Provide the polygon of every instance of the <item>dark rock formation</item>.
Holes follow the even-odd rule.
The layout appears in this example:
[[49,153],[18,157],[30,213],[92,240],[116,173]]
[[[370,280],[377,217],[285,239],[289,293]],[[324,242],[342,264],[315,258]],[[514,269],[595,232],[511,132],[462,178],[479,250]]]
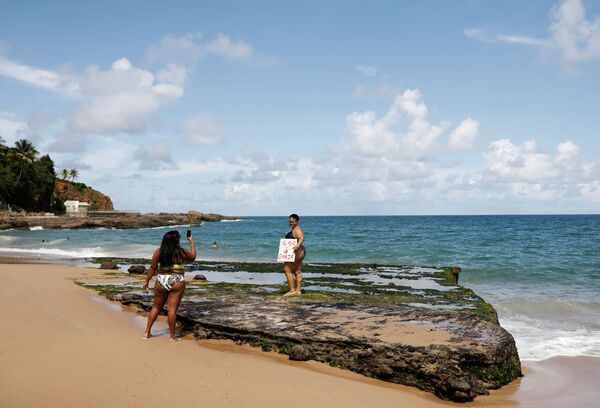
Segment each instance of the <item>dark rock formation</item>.
[[290,360],[301,361],[307,361],[311,359],[313,354],[309,347],[309,346],[298,344],[293,346],[290,352],[289,357]]
[[117,263],[113,260],[104,260],[100,265],[99,269],[106,269],[113,270],[118,269],[118,267]]
[[195,212],[180,214],[169,214],[165,213],[157,214],[123,214],[100,216],[96,215],[92,217],[79,217],[57,216],[51,217],[29,216],[0,216],[0,230],[13,228],[16,229],[28,229],[35,226],[41,226],[46,229],[82,229],[105,228],[130,229],[145,228],[174,225],[199,225],[203,222],[220,221],[225,220],[244,219],[241,217],[233,217],[215,214],[206,214]]
[[[452,269],[413,268],[386,266],[359,266],[346,264],[305,265],[306,272],[325,270],[332,275],[330,282],[326,274],[315,280],[325,286],[354,281],[353,292],[311,290],[311,278],[306,279],[306,288],[301,296],[288,298],[280,296],[286,289],[265,285],[189,282],[177,318],[184,326],[195,329],[196,338],[227,339],[286,354],[293,360],[314,360],[387,381],[416,387],[433,393],[444,400],[467,401],[507,384],[522,374],[514,338],[498,324],[495,310],[470,290],[453,284]],[[139,294],[139,287],[92,285],[106,297],[150,310],[153,296]],[[367,285],[358,278],[356,272],[391,275],[397,282],[394,288],[384,283]],[[210,265],[223,271],[234,271],[240,264],[219,262]],[[244,270],[265,270],[265,264],[246,264]],[[432,286],[427,289],[415,289],[425,283]],[[342,271],[348,274],[348,278],[340,278]],[[420,285],[407,286],[421,279]]]
[[193,277],[193,280],[203,281],[207,281],[207,279],[204,275],[200,274],[198,274]]
[[133,265],[128,268],[128,272],[131,274],[142,274],[146,273],[146,267],[143,265]]

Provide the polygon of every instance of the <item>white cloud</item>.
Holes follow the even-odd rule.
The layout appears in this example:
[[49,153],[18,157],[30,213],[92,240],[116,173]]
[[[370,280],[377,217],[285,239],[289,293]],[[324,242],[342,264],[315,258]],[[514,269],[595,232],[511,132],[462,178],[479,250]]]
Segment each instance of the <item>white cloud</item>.
[[[86,99],[73,111],[64,135],[58,137],[51,146],[60,151],[76,149],[67,145],[69,136],[74,133],[105,134],[122,132],[131,133],[140,133],[145,131],[151,118],[164,106],[180,99],[184,93],[183,86],[191,70],[202,56],[210,54],[254,65],[269,66],[277,63],[277,58],[257,53],[251,45],[240,40],[233,40],[221,32],[211,41],[201,43],[202,36],[198,33],[188,33],[181,36],[167,35],[160,42],[149,47],[147,57],[150,62],[164,65],[154,74],[147,70],[133,66],[127,58],[121,58],[115,61],[109,69],[104,70],[95,65],[88,66],[83,75],[40,69],[18,63],[0,55],[0,74],[36,87],[78,95]],[[218,144],[222,138],[222,130],[216,122],[205,119],[184,125],[189,142],[205,145]],[[3,118],[0,128],[9,138],[15,131],[15,124]],[[76,150],[83,148],[80,142]]]
[[224,189],[223,198],[225,201],[232,202],[243,202],[245,206],[259,208],[265,203],[283,202],[285,198],[285,194],[283,190],[273,189],[271,185],[259,185],[244,183],[232,183],[226,185]]
[[183,85],[187,77],[188,73],[186,69],[175,64],[171,63],[166,65],[166,67],[160,70],[156,74],[156,79],[160,82],[164,83],[168,83],[176,85]]
[[278,64],[278,59],[275,57],[257,53],[252,46],[241,40],[233,40],[228,36],[220,32],[213,40],[203,45],[203,51],[208,54],[218,55],[231,60],[240,61],[259,66],[272,66]]
[[134,150],[133,146],[127,145],[118,141],[108,139],[99,147],[94,149],[88,153],[81,156],[80,161],[91,168],[94,174],[105,172],[109,173],[113,172],[119,175],[125,175],[133,172],[133,166],[131,162],[132,152]]
[[250,58],[254,55],[254,50],[250,45],[242,41],[233,41],[227,36],[219,32],[216,37],[216,38],[204,45],[204,51],[208,53],[224,56],[224,57],[236,60],[246,60]]
[[557,150],[556,161],[563,164],[568,164],[574,161],[578,154],[580,149],[576,144],[569,140],[563,142],[558,145]]
[[149,148],[140,145],[134,154],[134,158],[140,161],[140,169],[148,170],[174,169],[178,168],[177,163],[174,161],[170,151],[168,142],[165,140],[161,140]]
[[542,46],[546,44],[548,40],[525,36],[500,34],[492,33],[487,30],[479,28],[464,29],[464,35],[482,42],[493,43],[503,43],[533,46]]
[[546,45],[547,41],[543,39],[536,38],[524,36],[508,35],[498,35],[497,38],[500,42],[510,43],[522,45],[537,46],[541,46]]
[[370,78],[377,76],[378,70],[378,68],[374,66],[366,65],[358,65],[354,67],[357,71],[365,76],[365,77]]
[[184,139],[187,144],[202,146],[213,146],[222,142],[224,137],[224,131],[222,126],[209,114],[204,113],[194,117],[192,117],[185,120],[180,127],[180,132],[184,135]]
[[162,65],[175,64],[181,66],[190,67],[195,65],[201,57],[203,53],[202,46],[198,43],[202,38],[202,34],[197,32],[192,32],[179,36],[172,34],[166,35],[156,44],[151,45],[146,52],[146,57],[150,62]]
[[53,152],[64,153],[80,153],[86,150],[87,146],[88,140],[87,136],[82,134],[74,133],[67,131],[63,131],[56,135],[53,141],[49,144],[48,149]]
[[448,145],[450,149],[460,151],[469,150],[473,148],[479,132],[479,123],[475,120],[469,117],[461,122],[452,132],[449,139]]
[[571,71],[574,65],[582,62],[600,59],[600,15],[588,20],[586,16],[586,11],[582,0],[564,0],[550,9],[549,36],[544,39],[517,35],[497,34],[491,33],[487,30],[479,28],[464,29],[464,34],[468,37],[484,42],[493,43],[506,43],[539,47],[542,51],[548,55],[556,57],[567,71]]
[[[421,98],[421,92],[417,89],[409,89],[398,95],[386,114],[379,120],[374,111],[354,112],[346,117],[346,130],[352,137],[352,141],[361,153],[369,155],[380,155],[386,157],[392,157],[417,158],[426,156],[434,152],[437,148],[437,140],[447,127],[447,123],[443,122],[438,125],[432,125],[427,119],[428,108]],[[407,129],[397,129],[396,125],[404,118],[408,123]]]
[[538,151],[536,144],[531,141],[523,143],[520,147],[514,144],[508,139],[501,139],[491,142],[488,150],[484,155],[488,163],[488,173],[492,179],[503,181],[512,182],[525,181],[534,182],[554,179],[558,176],[559,172],[549,155]]
[[177,100],[183,95],[183,88],[173,84],[155,83],[155,77],[151,72],[135,67],[125,58],[121,58],[113,63],[111,69],[103,70],[93,65],[88,67],[81,83],[81,90],[90,100],[79,107],[74,113],[69,125],[70,129],[80,132],[99,134],[117,132],[139,133],[145,131],[149,117],[157,111],[159,107]]
[[552,21],[549,30],[551,35],[552,41],[551,47],[555,49],[559,54],[562,61],[568,63],[577,63],[596,59],[600,59],[600,16],[596,16],[593,20],[586,19],[586,10],[581,0],[565,0],[561,4],[556,6],[551,10],[550,14]]
[[55,168],[56,174],[60,174],[61,169],[70,169],[74,168],[80,171],[85,170],[92,170],[91,166],[78,160],[74,158],[67,158],[57,162]]
[[71,93],[76,93],[80,90],[76,79],[70,75],[37,68],[22,64],[11,60],[0,55],[0,75],[14,79],[35,87],[56,91]]
[[592,182],[579,184],[579,188],[582,196],[586,199],[592,202],[596,203],[600,203],[600,181],[594,181]]
[[208,55],[215,55],[230,60],[258,66],[272,66],[278,64],[278,58],[262,54],[256,51],[253,46],[242,40],[234,40],[224,33],[219,33],[211,40],[202,42],[203,38],[200,33],[188,33],[180,36],[171,34],[166,36],[157,43],[149,47],[146,54],[148,60],[152,63],[157,63],[165,65],[170,64],[174,64],[189,70],[195,67],[199,60]]
[[4,112],[0,111],[0,135],[8,145],[11,145],[20,138],[18,136],[27,130],[27,124],[19,121],[17,119],[14,115],[8,112]]
[[567,184],[572,186],[586,179],[586,169],[592,172],[594,168],[593,164],[583,164],[578,163],[579,146],[569,140],[561,143],[557,146],[555,154],[547,153],[540,149],[535,141],[526,141],[517,146],[508,139],[502,139],[492,142],[484,155],[489,166],[485,171],[488,180],[506,183],[537,184],[548,189],[558,189],[559,184],[563,189]]

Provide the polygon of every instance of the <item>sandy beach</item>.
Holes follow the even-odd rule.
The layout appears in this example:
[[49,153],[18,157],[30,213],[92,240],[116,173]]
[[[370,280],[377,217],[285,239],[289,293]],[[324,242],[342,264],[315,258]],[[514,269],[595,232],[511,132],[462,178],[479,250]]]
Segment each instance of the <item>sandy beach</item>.
[[[225,342],[197,341],[188,333],[180,343],[169,343],[165,319],[160,317],[154,330],[156,336],[149,340],[141,340],[145,319],[144,315],[127,310],[74,283],[73,279],[91,279],[102,274],[99,270],[47,264],[0,263],[0,322],[2,329],[0,340],[0,407],[78,406],[99,407],[160,407],[170,404],[211,407],[318,407],[387,407],[394,406],[439,407],[458,406],[453,403],[438,400],[435,396],[411,388],[383,382],[314,362],[290,362],[287,357]],[[600,359],[584,357],[562,357],[538,362],[524,362],[525,377],[490,395],[459,406],[595,407],[600,395],[596,385],[600,374]]]

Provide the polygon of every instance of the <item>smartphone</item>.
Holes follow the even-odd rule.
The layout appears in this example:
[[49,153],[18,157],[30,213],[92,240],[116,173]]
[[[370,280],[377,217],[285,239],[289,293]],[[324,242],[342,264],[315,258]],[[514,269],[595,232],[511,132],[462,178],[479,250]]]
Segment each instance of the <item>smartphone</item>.
[[187,232],[187,238],[190,238],[192,235],[192,231],[188,229]]

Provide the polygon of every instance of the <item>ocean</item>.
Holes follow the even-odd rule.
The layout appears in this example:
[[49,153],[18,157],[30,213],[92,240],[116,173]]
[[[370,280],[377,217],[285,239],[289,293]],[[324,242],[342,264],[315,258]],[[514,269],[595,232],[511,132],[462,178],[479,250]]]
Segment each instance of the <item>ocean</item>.
[[[460,284],[472,289],[497,309],[502,326],[515,337],[522,360],[542,360],[556,356],[600,356],[600,215],[505,215],[499,216],[313,216],[301,217],[300,224],[305,231],[307,252],[305,263],[338,262],[461,267]],[[113,256],[149,258],[166,231],[177,228],[185,237],[186,225],[130,230],[58,230],[0,231],[0,252],[78,262],[89,257]],[[199,259],[239,261],[275,261],[279,239],[289,230],[286,217],[251,217],[246,220],[203,224],[192,228],[199,252]],[[211,249],[212,242],[219,242],[219,248]],[[310,265],[306,265],[305,272],[310,272]]]

